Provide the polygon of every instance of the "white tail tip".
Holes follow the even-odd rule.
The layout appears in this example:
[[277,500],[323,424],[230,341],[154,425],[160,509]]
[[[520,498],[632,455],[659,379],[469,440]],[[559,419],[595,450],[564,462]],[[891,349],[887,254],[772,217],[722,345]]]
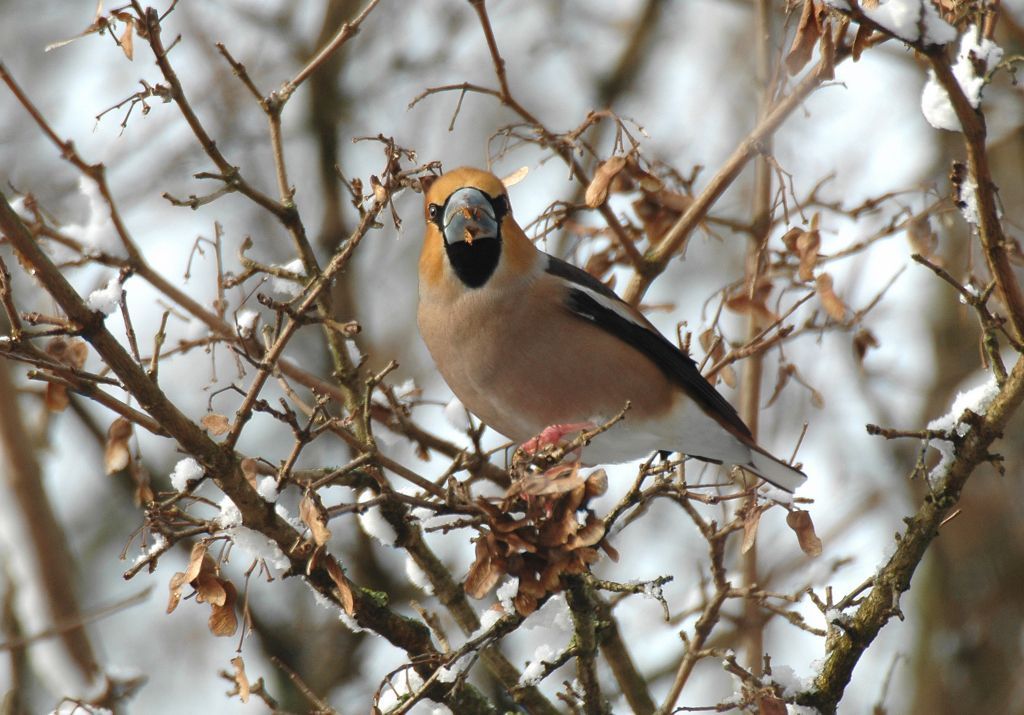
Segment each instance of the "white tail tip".
[[766,452],[762,452],[756,448],[751,448],[751,462],[740,466],[751,471],[775,486],[791,493],[795,491],[808,478],[803,472],[777,459]]

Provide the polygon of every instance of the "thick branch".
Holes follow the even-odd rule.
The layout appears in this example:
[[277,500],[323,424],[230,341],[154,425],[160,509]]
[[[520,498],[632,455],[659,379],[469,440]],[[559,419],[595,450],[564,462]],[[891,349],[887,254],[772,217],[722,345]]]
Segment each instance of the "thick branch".
[[36,585],[45,597],[47,602],[34,605],[47,611],[50,622],[56,626],[73,623],[78,625],[58,631],[64,649],[85,683],[93,682],[101,673],[88,634],[83,626],[72,579],[76,570],[65,536],[44,489],[40,467],[32,448],[33,443],[22,421],[14,382],[11,378],[8,363],[0,365],[0,404],[4,405],[0,423],[0,466],[5,495],[4,499],[12,502],[11,507],[20,512],[25,530],[21,535],[26,542],[17,546],[28,552],[39,581]]
[[642,673],[638,671],[620,631],[610,605],[595,592],[594,599],[596,615],[600,622],[599,636],[601,653],[611,669],[630,708],[637,715],[648,715],[656,711],[656,706],[649,692],[647,683]]
[[577,674],[583,693],[583,712],[587,715],[603,715],[611,711],[601,691],[600,683],[597,675],[596,660],[598,649],[597,626],[595,619],[598,612],[596,606],[592,589],[581,576],[574,575],[563,577],[566,588],[566,599],[570,609],[574,625],[574,645],[576,649]]
[[1024,296],[1010,263],[1008,250],[1011,245],[1005,234],[1000,220],[996,199],[997,187],[992,178],[985,144],[987,131],[984,115],[970,104],[952,71],[945,48],[933,48],[927,55],[936,77],[947,93],[962,127],[968,162],[969,173],[976,183],[976,198],[978,210],[978,233],[989,269],[996,282],[997,292],[1005,305],[1017,342],[1024,340]]
[[972,422],[967,433],[957,447],[955,458],[944,473],[931,486],[930,493],[914,515],[907,520],[907,527],[899,537],[895,552],[878,572],[871,590],[837,636],[830,643],[824,664],[811,690],[800,695],[798,702],[816,707],[827,713],[834,713],[860,657],[891,618],[899,613],[899,600],[902,593],[909,589],[912,577],[933,539],[938,536],[940,526],[958,503],[962,489],[976,467],[990,458],[989,450],[993,442],[1000,437],[1009,420],[1024,401],[1024,357],[1020,357],[985,415]]

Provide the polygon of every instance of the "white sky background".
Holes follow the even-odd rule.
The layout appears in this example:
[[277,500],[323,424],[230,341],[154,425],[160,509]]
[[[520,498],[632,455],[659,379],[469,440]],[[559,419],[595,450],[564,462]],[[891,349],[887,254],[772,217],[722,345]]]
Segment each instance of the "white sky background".
[[[874,571],[909,505],[901,481],[909,465],[895,463],[884,443],[863,431],[866,422],[911,426],[920,416],[922,386],[929,386],[930,336],[920,317],[940,285],[910,260],[907,242],[897,236],[860,258],[830,266],[840,296],[859,308],[903,265],[908,269],[866,323],[882,343],[867,359],[868,381],[860,378],[845,334],[806,337],[786,350],[805,378],[825,394],[825,409],[813,410],[808,393],[794,383],[762,418],[762,442],[779,455],[788,455],[805,420],[812,423],[800,454],[810,479],[800,494],[817,500],[811,511],[822,535],[879,482],[891,485],[886,502],[806,568],[803,578],[842,556],[855,560],[830,581],[839,595]],[[116,111],[94,126],[93,116],[159,75],[147,47],[137,40],[135,62],[128,63],[108,37],[89,37],[45,54],[42,47],[78,32],[92,20],[93,2],[0,2],[2,59],[62,136],[72,138],[86,160],[104,162],[126,221],[151,263],[181,282],[188,250],[197,235],[212,236],[214,219],[224,226],[229,268],[240,240],[252,234],[255,258],[283,263],[294,258],[284,232],[239,197],[228,197],[196,212],[168,206],[159,193],[203,194],[215,186],[189,178],[210,164],[190,149],[194,140],[174,107],[154,101],[147,117],[137,112],[121,135]],[[118,553],[141,516],[125,508],[101,521],[95,518],[116,502],[100,456],[67,415],[56,418],[46,463],[48,486],[82,564],[84,610],[152,585],[155,592],[148,602],[93,627],[104,663],[138,669],[151,679],[130,706],[134,713],[259,712],[261,705],[226,700],[216,670],[228,668],[237,639],[214,639],[206,630],[207,609],[190,602],[163,616],[167,581],[183,560],[172,552],[162,559],[157,573],[123,583]],[[486,163],[486,137],[511,118],[493,99],[467,95],[453,133],[446,130],[458,95],[439,95],[407,111],[407,103],[427,86],[465,81],[494,86],[492,68],[475,16],[466,2],[385,0],[350,45],[340,82],[356,98],[341,137],[344,173],[366,179],[382,165],[377,144],[348,144],[351,136],[383,134],[448,167]],[[945,136],[928,126],[918,108],[925,72],[902,47],[892,43],[840,68],[834,85],[816,92],[776,138],[775,154],[802,194],[825,174],[836,172],[826,196],[852,206],[870,197],[933,180]],[[614,108],[646,129],[645,154],[681,169],[704,164],[700,188],[751,125],[755,105],[752,60],[734,47],[751,46],[749,8],[740,2],[670,2],[652,41],[657,42],[636,83]],[[210,90],[228,70],[211,46],[222,40],[265,92],[278,85],[301,65],[286,53],[289,35],[311,44],[321,20],[322,3],[307,3],[297,26],[267,33],[260,24],[288,3],[186,2],[166,21],[165,40],[185,34],[172,59],[196,108],[226,155],[268,193],[274,186],[264,117],[238,84],[227,97]],[[555,131],[577,126],[595,102],[589,88],[614,65],[639,2],[518,3],[493,1],[492,20],[516,98]],[[349,274],[357,287],[362,348],[378,366],[394,356],[402,365],[395,382],[413,377],[429,399],[444,402],[451,396],[433,369],[415,328],[415,266],[421,232],[419,195],[403,195],[396,204],[406,224],[368,235]],[[622,564],[601,563],[598,574],[621,580],[677,574],[666,593],[674,613],[692,604],[692,580],[707,554],[680,510],[662,504],[614,539]],[[84,222],[86,209],[75,176],[5,91],[0,93],[0,180],[33,193],[64,222]],[[680,320],[698,334],[711,316],[700,311],[705,299],[737,274],[745,244],[727,233],[725,243],[695,234],[683,262],[675,262],[646,297],[649,303],[674,303],[675,309],[650,316],[670,336]],[[499,175],[529,165],[530,176],[511,191],[513,209],[524,225],[557,198],[571,196],[564,165],[529,146],[496,163]],[[640,668],[650,671],[679,659],[677,629],[661,624],[658,604],[637,598],[617,613]],[[305,133],[305,87],[284,111],[290,177],[311,237],[320,213],[312,141]],[[893,621],[857,668],[842,710],[865,712],[875,700],[894,653],[907,652],[914,630],[913,607],[906,622]],[[209,358],[199,353],[161,366],[162,384],[183,386],[174,396],[196,417],[206,410]],[[402,655],[380,640],[364,645],[362,685],[328,695],[341,711],[357,710]],[[770,630],[773,662],[809,676],[822,643],[789,627]],[[327,617],[298,582],[255,587],[260,605],[279,616]],[[709,661],[683,691],[683,705],[709,705],[730,694],[734,685]],[[801,558],[778,509],[762,523],[759,540],[766,561]],[[830,252],[886,224],[895,207],[858,221],[824,225],[822,251]],[[292,443],[276,427],[256,418],[239,446],[273,460],[285,457]],[[161,312],[147,286],[132,278],[125,286],[138,334],[153,335]],[[160,489],[177,458],[172,442],[139,435]],[[430,541],[461,575],[472,557],[466,531]],[[189,291],[208,302],[214,296],[212,253],[194,261]],[[992,130],[1020,125],[1020,95],[993,99]],[[335,464],[344,457],[337,444],[321,439],[304,454],[306,464]],[[510,638],[508,653],[519,667],[534,653],[538,635],[527,631]],[[744,217],[749,202],[745,177],[715,209]],[[85,293],[105,285],[111,273],[91,268],[73,273],[74,284]],[[446,467],[440,458],[423,465],[396,439],[391,455],[429,475]],[[422,407],[415,416],[452,439],[461,439],[435,408]],[[273,673],[255,647],[243,651],[251,678]],[[886,704],[898,713],[906,697],[897,682],[911,671],[902,665]],[[220,355],[217,388],[236,378],[232,361]],[[743,321],[732,315],[722,321],[729,338],[741,338]],[[334,523],[339,546],[353,539],[352,524]],[[628,484],[630,469],[613,472],[613,496]],[[230,415],[237,399],[225,394],[214,408]],[[775,358],[767,362],[766,391],[774,387]],[[925,201],[918,193],[902,201],[919,210]],[[553,686],[573,674],[568,669],[548,679]],[[170,345],[187,330],[173,324]],[[814,608],[805,613],[814,625],[823,625]],[[402,569],[402,555],[381,554]],[[654,689],[657,700],[669,685],[665,679]],[[0,666],[0,693],[9,672]]]

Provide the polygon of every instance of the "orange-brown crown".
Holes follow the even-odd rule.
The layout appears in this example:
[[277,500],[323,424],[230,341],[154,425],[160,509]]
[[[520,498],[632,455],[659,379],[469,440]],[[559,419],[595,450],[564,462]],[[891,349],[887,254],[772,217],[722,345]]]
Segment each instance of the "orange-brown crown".
[[[441,280],[443,263],[446,259],[442,236],[436,225],[429,217],[428,208],[430,204],[444,205],[450,195],[459,189],[468,187],[477,188],[493,198],[507,194],[506,187],[498,177],[487,171],[471,167],[459,167],[425,183],[424,215],[426,226],[426,235],[420,258],[420,278],[432,284]],[[501,231],[505,270],[516,273],[529,270],[534,264],[537,250],[513,219],[510,212],[503,217]]]

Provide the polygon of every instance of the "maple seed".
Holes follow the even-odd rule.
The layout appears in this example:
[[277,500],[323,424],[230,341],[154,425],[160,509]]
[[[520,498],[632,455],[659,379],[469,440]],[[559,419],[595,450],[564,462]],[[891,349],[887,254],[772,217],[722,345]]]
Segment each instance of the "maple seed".
[[518,169],[501,180],[503,185],[507,188],[509,188],[522,181],[527,176],[529,169],[526,165]]
[[231,428],[231,424],[225,415],[214,413],[209,413],[202,418],[201,425],[214,436],[220,436],[226,434]]
[[304,494],[299,506],[300,519],[309,529],[314,542],[318,546],[323,546],[330,538],[331,532],[327,527],[328,515],[319,498],[314,491],[310,490]]
[[190,556],[190,560],[188,565],[184,574],[186,582],[191,582],[197,579],[204,567],[204,561],[208,558],[207,553],[207,543],[200,541],[193,545]]
[[820,16],[813,0],[805,0],[797,30],[785,61],[786,68],[790,75],[794,75],[802,69],[810,60],[815,46],[823,31],[823,26]]
[[833,281],[831,275],[827,273],[821,273],[816,277],[816,281],[815,289],[818,295],[820,301],[825,310],[832,319],[841,323],[845,320],[847,310],[845,305],[839,297],[835,294],[833,287]]
[[216,636],[232,636],[237,629],[237,616],[235,612],[235,604],[237,600],[237,591],[231,582],[219,576],[219,569],[213,558],[207,553],[208,547],[206,542],[200,541],[193,545],[188,566],[185,571],[175,573],[170,580],[167,613],[174,612],[181,599],[181,592],[185,584],[191,585],[195,591],[197,602],[211,604],[211,613],[208,623],[209,630]]
[[815,532],[813,523],[809,513],[803,510],[794,510],[789,512],[786,518],[787,525],[796,533],[800,547],[808,556],[819,556],[822,551],[822,542]]
[[[82,340],[71,340],[61,337],[55,337],[46,344],[45,351],[50,357],[74,370],[79,370],[84,366],[88,353],[88,345]],[[65,385],[53,382],[47,382],[44,400],[44,404],[50,412],[61,412],[69,406],[70,399]]]
[[245,665],[242,656],[237,656],[230,661],[235,670],[234,678],[240,699],[244,704],[248,702],[251,690],[249,681],[245,671]]
[[119,416],[110,426],[107,435],[107,441],[105,446],[104,463],[106,474],[113,474],[128,467],[131,459],[129,445],[129,440],[132,434],[132,428],[131,421]]
[[590,208],[598,208],[606,202],[611,184],[616,175],[626,166],[626,158],[622,156],[613,156],[601,164],[597,170],[585,193],[585,203]]
[[743,520],[743,537],[741,549],[741,553],[746,554],[755,545],[760,518],[763,511],[752,504],[746,508]]
[[212,605],[211,614],[208,620],[208,627],[213,635],[218,636],[230,637],[236,632],[238,623],[235,611],[235,603],[237,599],[237,591],[231,582],[224,580],[221,583],[225,591],[224,603],[219,605]]
[[354,594],[353,595],[351,584],[334,558],[328,556],[326,559],[326,566],[328,573],[336,588],[338,597],[341,604],[346,613],[350,616],[354,615],[355,611]]

